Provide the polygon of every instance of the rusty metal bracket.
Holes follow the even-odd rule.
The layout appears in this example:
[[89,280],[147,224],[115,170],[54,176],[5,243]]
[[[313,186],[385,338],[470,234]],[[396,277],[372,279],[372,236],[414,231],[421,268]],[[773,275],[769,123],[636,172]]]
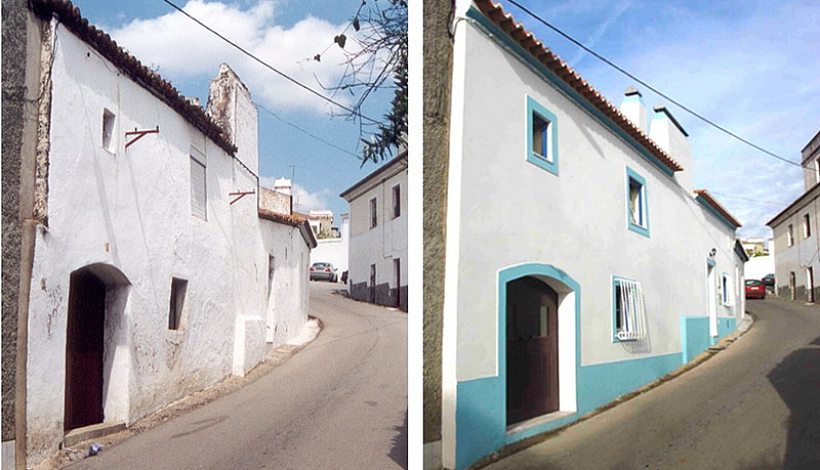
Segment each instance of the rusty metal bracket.
[[125,146],[126,149],[131,145],[143,137],[148,134],[159,133],[159,126],[157,126],[156,129],[144,130],[139,130],[135,127],[134,131],[129,131],[125,133],[126,138],[130,136],[137,136],[126,143]]
[[231,201],[230,201],[229,205],[232,205],[247,195],[255,194],[255,190],[251,190],[253,191],[235,192],[228,193],[229,196],[237,196],[236,198]]

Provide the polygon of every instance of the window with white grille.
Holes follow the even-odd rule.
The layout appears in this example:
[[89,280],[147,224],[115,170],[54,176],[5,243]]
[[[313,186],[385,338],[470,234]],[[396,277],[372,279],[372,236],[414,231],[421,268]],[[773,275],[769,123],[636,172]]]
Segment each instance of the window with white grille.
[[618,341],[634,341],[646,338],[646,314],[644,296],[639,282],[621,278],[613,278],[613,340]]
[[190,173],[191,195],[191,207],[192,215],[207,221],[207,204],[206,181],[206,167],[204,163],[204,157],[200,160],[191,155],[190,160]]

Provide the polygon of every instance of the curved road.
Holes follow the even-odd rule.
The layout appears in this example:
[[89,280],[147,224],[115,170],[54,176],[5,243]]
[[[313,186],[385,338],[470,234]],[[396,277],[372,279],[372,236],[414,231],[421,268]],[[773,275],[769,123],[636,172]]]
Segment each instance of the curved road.
[[747,308],[757,319],[751,329],[725,350],[690,371],[650,391],[563,431],[539,444],[504,459],[490,467],[494,469],[778,469],[820,469],[820,307],[773,299],[762,301],[747,301]]
[[371,468],[388,469],[407,468],[407,317],[405,313],[347,299],[332,292],[343,285],[311,282],[310,312],[324,322],[324,328],[317,339],[267,375],[235,392],[103,451],[98,455],[70,465],[71,470],[128,468],[163,469],[326,469]]

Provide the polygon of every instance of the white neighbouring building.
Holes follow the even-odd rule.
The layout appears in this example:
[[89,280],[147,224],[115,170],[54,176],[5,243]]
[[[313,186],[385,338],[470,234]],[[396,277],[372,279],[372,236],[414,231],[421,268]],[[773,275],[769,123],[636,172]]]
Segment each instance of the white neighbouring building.
[[[335,237],[333,236],[326,238],[317,238],[317,246],[311,252],[311,264],[318,262],[329,262],[338,270],[338,274],[340,279],[343,272],[348,270],[348,260],[350,229],[350,215],[345,213],[340,215],[341,225],[338,229],[339,236]],[[332,229],[331,233],[335,232]]]
[[[431,457],[439,450],[442,467],[464,469],[508,444],[570,424],[597,408],[682,366],[735,328],[743,317],[744,253],[735,236],[740,223],[705,190],[692,190],[692,161],[686,132],[665,107],[656,107],[648,120],[640,92],[629,89],[619,111],[491,0],[459,1],[456,8],[451,104],[442,349],[442,442],[427,444]],[[439,462],[428,460],[425,465],[434,469]]]
[[41,35],[40,55],[29,59],[42,80],[35,174],[42,175],[33,191],[34,203],[43,211],[35,232],[28,298],[25,421],[25,454],[27,466],[36,465],[57,451],[68,436],[89,425],[131,423],[193,392],[206,388],[232,374],[243,375],[259,363],[271,348],[299,336],[308,317],[308,261],[316,242],[308,223],[291,215],[289,201],[258,185],[257,115],[249,91],[230,68],[223,64],[210,87],[207,111],[182,96],[167,82],[115,44],[105,33],[89,25],[69,1],[30,1],[29,27]]
[[396,307],[407,312],[408,245],[407,218],[407,152],[403,151],[396,157],[339,195],[350,203],[350,239],[348,245],[348,287],[352,298],[382,305]]
[[816,302],[820,293],[820,286],[816,277],[820,271],[820,223],[818,219],[820,215],[820,132],[818,132],[802,150],[802,166],[811,171],[804,171],[805,192],[766,224],[773,229],[774,238],[775,294],[785,299]]

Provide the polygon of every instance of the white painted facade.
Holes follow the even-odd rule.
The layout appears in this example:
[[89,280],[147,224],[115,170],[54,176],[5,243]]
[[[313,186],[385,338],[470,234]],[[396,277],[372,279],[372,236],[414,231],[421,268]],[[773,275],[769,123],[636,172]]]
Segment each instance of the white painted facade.
[[761,279],[768,274],[775,273],[775,267],[774,256],[770,255],[763,256],[751,257],[748,262],[745,263],[744,267],[746,275],[746,279]]
[[340,237],[334,238],[317,239],[317,246],[311,252],[310,259],[311,264],[318,262],[329,262],[337,269],[341,280],[341,273],[349,269],[348,262],[348,258],[350,231],[350,218],[349,214],[340,214],[341,223],[340,232]]
[[[725,327],[741,320],[743,313],[743,262],[735,252],[735,227],[696,199],[691,191],[691,164],[672,176],[662,170],[608,123],[561,88],[528,60],[524,48],[498,39],[506,36],[470,2],[460,2],[454,43],[442,357],[443,392],[441,456],[444,468],[464,468],[501,446],[565,424],[647,381],[644,376],[681,365],[682,341],[681,317],[708,317],[711,341],[724,334]],[[531,265],[542,267],[531,274],[551,286],[558,295],[559,414],[505,429],[503,402],[487,398],[503,396],[505,332],[503,277],[525,274]],[[642,341],[624,342],[613,340],[613,280],[616,276],[640,282],[645,297],[647,338]],[[531,99],[552,114],[557,133],[549,136],[558,170],[550,171],[528,161],[528,103]],[[667,112],[656,112],[646,132],[677,162],[691,163],[688,143]],[[645,179],[649,236],[637,233],[628,227],[628,168]],[[646,119],[643,104],[629,99],[624,112],[640,126]],[[723,274],[727,277],[727,299],[722,298]],[[714,276],[706,277],[711,263]]]
[[[307,265],[313,240],[299,227],[258,218],[257,179],[248,170],[258,169],[256,111],[243,84],[235,81],[228,98],[232,110],[226,120],[238,151],[235,159],[179,113],[58,22],[51,21],[56,30],[53,63],[48,189],[48,226],[37,229],[29,311],[27,417],[29,466],[38,463],[57,450],[63,439],[66,378],[67,315],[71,273],[86,267],[106,284],[103,387],[104,422],[132,422],[188,394],[214,384],[232,373],[242,375],[258,363],[270,348],[298,335],[308,316]],[[204,219],[192,215],[191,174],[192,154],[206,166],[207,213]],[[172,277],[188,281],[179,329],[168,329]],[[115,116],[110,148],[102,146],[104,110]],[[154,128],[160,132],[146,135],[126,149],[126,130]],[[231,205],[235,191],[255,191]],[[273,285],[268,285],[270,256],[274,258]],[[219,75],[233,72],[223,65]]]
[[[340,195],[350,203],[350,234],[348,262],[348,285],[353,298],[407,309],[408,251],[407,222],[407,204],[408,182],[406,153],[404,152]],[[393,190],[399,188],[399,216],[394,218]],[[375,201],[376,223],[372,225],[371,201]],[[375,266],[375,283],[371,278],[371,270]],[[398,262],[398,280],[396,269]]]

